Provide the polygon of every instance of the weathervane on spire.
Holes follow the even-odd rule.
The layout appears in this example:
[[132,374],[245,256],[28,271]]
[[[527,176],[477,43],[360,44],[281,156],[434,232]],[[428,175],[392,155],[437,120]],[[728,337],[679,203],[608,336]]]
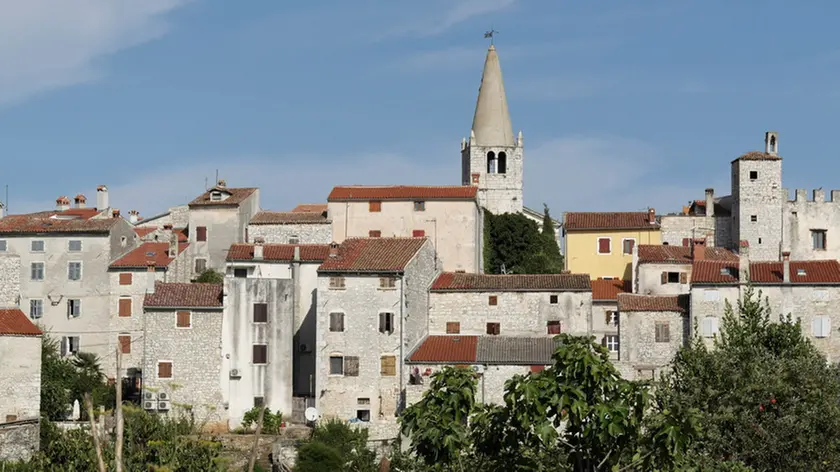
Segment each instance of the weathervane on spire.
[[491,30],[487,31],[484,35],[485,39],[489,38],[490,40],[490,45],[493,46],[494,44],[494,39],[495,35],[500,33],[491,27]]

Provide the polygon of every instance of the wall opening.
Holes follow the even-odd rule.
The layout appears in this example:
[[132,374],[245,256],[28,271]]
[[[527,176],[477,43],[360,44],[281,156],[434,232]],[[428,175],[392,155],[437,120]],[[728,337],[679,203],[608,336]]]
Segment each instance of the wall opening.
[[489,174],[496,173],[497,163],[495,152],[491,151],[487,153],[487,173]]
[[498,155],[497,162],[497,172],[501,174],[505,174],[506,172],[506,153],[501,151]]

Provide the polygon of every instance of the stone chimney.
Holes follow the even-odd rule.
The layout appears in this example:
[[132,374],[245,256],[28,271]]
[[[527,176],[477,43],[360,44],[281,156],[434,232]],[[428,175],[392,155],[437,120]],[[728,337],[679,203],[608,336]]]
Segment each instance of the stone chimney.
[[294,249],[293,261],[298,262],[300,262],[300,247],[298,246],[297,245]]
[[119,218],[120,216],[120,210],[118,209],[113,209],[112,212],[112,218]]
[[329,257],[334,258],[338,256],[339,250],[340,245],[336,242],[332,242],[330,245],[329,253]]
[[655,209],[653,208],[649,208],[648,213],[648,220],[650,224],[656,224],[656,216]]
[[136,224],[140,221],[139,215],[139,211],[135,210],[130,210],[129,213],[129,222],[132,224]]
[[69,209],[70,207],[70,201],[68,197],[64,196],[61,196],[56,199],[56,210],[59,211],[65,211]]
[[178,238],[178,234],[170,231],[169,236],[168,256],[171,258],[177,257],[178,253],[178,245],[179,247]]
[[152,259],[147,262],[147,281],[146,294],[155,294],[155,278],[156,264]]
[[706,238],[698,238],[692,240],[692,252],[691,256],[693,261],[699,261],[705,259],[706,244]]
[[739,246],[739,282],[742,284],[748,283],[750,275],[749,242],[745,240],[741,240]]
[[109,203],[108,189],[106,185],[101,185],[97,187],[97,209],[101,211],[110,208]]
[[705,198],[706,216],[712,217],[716,215],[714,215],[714,188],[707,188],[705,191]]
[[219,179],[216,186],[220,188],[225,188],[226,186],[226,181],[222,179]]
[[76,208],[86,208],[86,197],[82,194],[77,194],[74,200]]
[[263,260],[264,256],[264,238],[260,237],[256,237],[254,240],[254,253],[253,260]]
[[790,284],[790,251],[783,251],[782,255],[783,257],[783,284]]

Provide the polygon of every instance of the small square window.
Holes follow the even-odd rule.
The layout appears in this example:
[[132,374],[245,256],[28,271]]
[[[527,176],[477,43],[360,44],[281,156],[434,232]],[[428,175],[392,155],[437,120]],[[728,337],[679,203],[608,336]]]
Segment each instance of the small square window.
[[81,279],[82,273],[82,262],[69,262],[68,267],[68,279],[72,281],[77,281]]
[[210,200],[213,201],[221,201],[222,199],[222,193],[217,191],[213,191],[215,192],[211,192],[210,196]]
[[329,280],[329,288],[332,289],[344,289],[345,287],[345,281],[344,277],[330,277]]
[[425,237],[425,231],[423,230],[413,230],[412,235],[412,237],[419,238]]
[[369,212],[381,212],[381,201],[369,201]]
[[265,405],[264,398],[263,396],[255,396],[253,400],[253,404],[255,408],[261,407]]
[[814,250],[826,250],[826,230],[811,230],[812,242],[812,246]]
[[680,283],[680,273],[678,272],[668,272],[667,275],[667,282],[670,283]]
[[293,235],[288,238],[288,244],[299,244],[299,237],[295,235]]
[[75,318],[81,315],[81,299],[68,299],[67,304],[67,314],[68,318]]
[[379,314],[379,332],[390,335],[394,332],[394,313],[384,312]]
[[618,312],[614,311],[607,311],[605,314],[605,324],[609,327],[614,327],[618,325]]
[[550,295],[550,304],[558,304],[558,295]]
[[598,254],[611,254],[611,239],[608,237],[598,238]]
[[267,364],[267,354],[268,352],[267,345],[263,344],[254,344],[253,347],[253,357],[252,355],[253,364],[258,365]]
[[357,400],[357,404],[360,405],[370,405],[370,398],[358,398]]
[[655,342],[660,343],[666,343],[670,342],[670,327],[669,323],[665,322],[655,322]]
[[415,201],[414,204],[414,211],[425,211],[425,202],[423,201]]
[[340,356],[332,356],[329,358],[330,366],[330,375],[343,375],[344,371],[343,366],[344,368],[344,358]]
[[207,259],[201,258],[196,258],[195,261],[195,267],[194,269],[196,274],[202,274],[207,268]]
[[43,315],[43,300],[39,299],[31,299],[30,302],[30,318],[35,319],[40,319]]
[[364,422],[370,422],[370,410],[366,409],[362,410],[357,410],[357,414],[356,416],[359,421]]
[[496,306],[498,303],[498,298],[496,295],[492,295],[488,297],[488,302],[490,306]]
[[547,324],[547,334],[552,335],[562,334],[561,333],[561,322],[559,321],[548,321]]
[[207,240],[207,227],[203,226],[200,226],[196,228],[196,241],[199,242],[206,242]]
[[253,303],[253,323],[268,323],[268,308],[267,303]]
[[68,243],[68,251],[71,252],[81,252],[82,248],[82,241],[80,240],[70,240]]
[[757,215],[751,215],[750,217],[750,221],[753,222],[757,222]]
[[172,362],[168,361],[158,361],[158,378],[163,379],[168,379],[173,377],[173,366]]
[[718,318],[714,317],[707,317],[702,319],[701,324],[701,330],[703,337],[713,337],[717,334],[719,329]]
[[619,335],[605,335],[605,343],[607,348],[610,353],[617,353],[619,350]]
[[44,262],[31,262],[31,280],[36,281],[40,281],[44,280]]
[[750,170],[749,175],[750,180],[757,180],[758,178],[758,171],[751,171]]
[[178,311],[176,314],[176,328],[191,328],[191,313],[188,311]]
[[235,268],[234,271],[234,277],[237,278],[247,278],[248,273],[248,269],[246,268]]
[[0,240],[0,252],[6,252],[7,250],[7,241],[5,240]]
[[391,289],[395,288],[396,278],[392,277],[380,277],[380,289]]
[[331,312],[330,315],[330,323],[329,330],[332,332],[344,332],[344,313],[338,312]]
[[34,240],[32,241],[31,242],[31,252],[44,252],[45,248],[45,242],[42,240]]
[[460,322],[447,322],[446,325],[446,334],[460,334]]
[[830,336],[831,328],[831,319],[827,316],[823,315],[819,315],[813,317],[813,336],[817,338],[824,338]]
[[119,276],[119,285],[131,285],[132,283],[132,273],[120,273]]
[[500,333],[500,323],[498,322],[491,322],[486,324],[486,333],[489,335],[499,335]]
[[128,317],[132,316],[132,301],[131,297],[121,297],[118,302],[118,315],[121,317]]
[[381,236],[381,231],[379,230],[370,230],[369,233],[369,237],[374,238],[382,237]]
[[380,375],[385,376],[396,376],[396,357],[392,355],[386,355],[381,357],[381,370]]
[[624,239],[622,242],[622,251],[624,255],[632,255],[635,244],[635,240],[633,239]]

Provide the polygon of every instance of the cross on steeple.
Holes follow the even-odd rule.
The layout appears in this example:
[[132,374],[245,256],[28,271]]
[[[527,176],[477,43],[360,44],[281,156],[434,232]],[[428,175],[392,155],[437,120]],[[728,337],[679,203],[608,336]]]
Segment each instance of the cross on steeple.
[[494,44],[494,39],[495,35],[499,33],[499,32],[495,30],[491,27],[491,30],[485,32],[484,37],[485,39],[489,38],[491,46],[495,45]]

